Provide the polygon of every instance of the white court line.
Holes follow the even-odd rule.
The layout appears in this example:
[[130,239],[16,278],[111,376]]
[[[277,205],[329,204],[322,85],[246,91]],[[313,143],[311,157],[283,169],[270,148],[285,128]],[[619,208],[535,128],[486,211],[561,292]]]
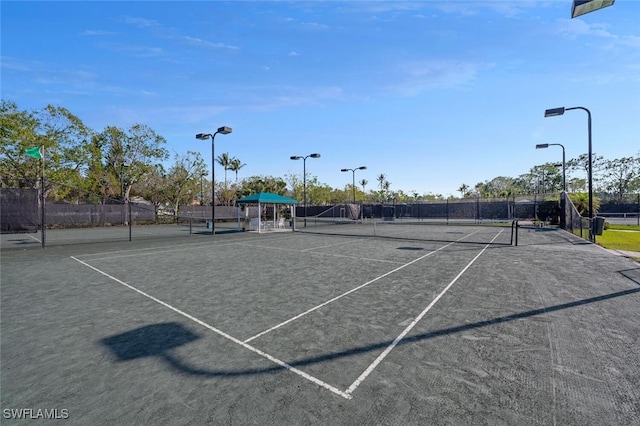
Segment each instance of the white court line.
[[[93,253],[77,255],[76,258],[90,258],[90,260],[105,260],[119,258],[152,255],[163,253],[170,253],[187,250],[192,248],[196,248],[204,246],[212,246],[212,241],[206,242],[189,243],[177,245],[154,247],[135,249],[131,249],[114,251],[97,253]],[[235,241],[228,241],[230,242],[216,243],[214,247],[219,247],[242,244]],[[249,242],[254,241],[258,241],[258,237],[254,239],[245,240]],[[102,257],[92,257],[95,256],[104,256],[107,255],[112,255],[114,256]]]
[[[489,243],[482,250],[412,323],[361,375],[345,392],[292,366],[287,363],[246,343],[258,336],[242,341],[176,308],[171,305],[140,290],[73,256],[71,258],[89,268],[167,308],[197,323],[221,336],[294,373],[329,391],[346,399],[353,399],[352,394],[355,390],[388,354],[421,319],[453,284],[489,246]],[[373,282],[424,258],[455,243],[452,242],[434,251],[424,255],[369,282]],[[297,318],[349,293],[354,291],[369,283],[366,283],[350,291],[289,320],[271,329],[277,328]],[[459,239],[458,242],[476,233],[475,232]],[[501,231],[490,241],[493,242],[502,231]]]
[[301,250],[302,252],[307,251],[311,251],[315,250],[329,247],[333,247],[341,245],[350,244],[363,240],[361,237],[360,239],[356,239],[343,242],[326,245],[325,246],[313,247]]
[[[345,393],[351,395],[366,378],[399,343],[415,326],[453,285],[467,270],[484,252],[489,247],[491,243],[488,243],[462,270],[434,299],[400,334],[349,387]],[[492,242],[504,231],[500,230],[496,236],[490,241]]]
[[223,337],[247,349],[304,378],[346,399],[352,399],[352,396],[328,384],[290,365],[285,362],[266,353],[246,343],[241,341],[226,333],[176,308],[171,305],[144,292],[118,279],[99,269],[94,267],[83,261],[71,256],[72,259],[124,286],[161,305],[189,319]]
[[478,232],[476,231],[457,240],[428,253],[396,268],[363,284],[322,303],[285,321],[259,333],[245,340],[244,342],[249,342],[261,336],[277,329],[306,315],[331,303],[367,286],[372,283],[381,279],[404,268],[429,256],[461,240]]
[[41,240],[29,234],[27,234],[27,236],[33,239],[38,242],[41,242]]
[[235,244],[240,245],[247,246],[253,248],[258,248],[271,250],[287,251],[299,253],[311,253],[316,255],[325,256],[344,258],[366,261],[397,264],[402,264],[403,262],[382,259],[366,258],[354,256],[343,255],[332,253],[328,253],[308,251],[310,249],[291,249],[283,247],[274,247],[254,245],[242,243],[237,243]]

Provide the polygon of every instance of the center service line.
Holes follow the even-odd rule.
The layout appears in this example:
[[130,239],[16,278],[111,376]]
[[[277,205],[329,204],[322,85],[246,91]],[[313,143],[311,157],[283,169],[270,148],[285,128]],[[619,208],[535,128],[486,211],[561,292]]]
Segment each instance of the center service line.
[[352,399],[352,396],[290,365],[285,362],[266,353],[200,320],[172,306],[167,303],[148,294],[130,285],[83,261],[71,256],[71,258],[89,268],[126,287],[159,304],[179,314],[225,338],[247,349],[304,378],[346,399]]
[[412,322],[373,362],[351,385],[345,392],[346,394],[351,395],[357,388],[380,363],[399,343],[415,326],[439,300],[467,270],[484,252],[490,245],[502,232],[502,229],[491,241],[491,242],[484,247],[461,271],[434,299]]
[[473,234],[470,234],[428,253],[420,257],[402,265],[350,290],[320,304],[285,321],[247,339],[243,341],[247,343],[261,336],[277,329],[306,315],[325,306],[366,286],[400,270],[433,254]]

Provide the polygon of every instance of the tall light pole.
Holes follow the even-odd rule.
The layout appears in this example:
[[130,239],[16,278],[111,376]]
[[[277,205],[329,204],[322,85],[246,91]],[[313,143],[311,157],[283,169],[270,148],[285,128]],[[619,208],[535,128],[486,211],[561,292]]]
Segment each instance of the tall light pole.
[[212,195],[212,212],[211,231],[211,235],[215,235],[215,169],[214,165],[215,165],[214,143],[215,137],[218,133],[226,135],[227,134],[232,133],[232,128],[226,126],[222,126],[217,129],[217,131],[211,134],[200,133],[196,135],[196,139],[205,140],[211,137],[212,155]]
[[353,175],[352,182],[353,202],[354,204],[356,203],[355,190],[355,171],[358,170],[364,170],[368,168],[366,166],[362,166],[357,168],[351,169],[347,168],[341,169],[341,172],[345,172],[352,171],[352,177]]
[[565,149],[563,145],[555,143],[550,143],[552,144],[538,144],[536,145],[536,149],[545,149],[549,147],[550,146],[558,146],[562,147],[562,158],[563,180],[563,191],[566,192],[566,168],[565,153]]
[[206,172],[202,172],[200,176],[201,189],[200,194],[200,204],[201,206],[204,205],[204,194],[203,185],[203,181],[204,175],[205,177],[207,173]]
[[550,117],[563,115],[565,111],[579,109],[583,110],[587,113],[588,119],[588,192],[589,214],[589,240],[594,242],[594,236],[592,231],[593,221],[593,193],[592,170],[592,120],[590,111],[584,107],[572,107],[568,108],[562,107],[545,110],[545,117]]
[[320,158],[320,153],[315,153],[305,156],[291,156],[290,159],[293,160],[298,160],[303,159],[303,181],[304,215],[304,227],[308,226],[307,225],[307,208],[306,185],[306,159],[310,157],[313,158]]

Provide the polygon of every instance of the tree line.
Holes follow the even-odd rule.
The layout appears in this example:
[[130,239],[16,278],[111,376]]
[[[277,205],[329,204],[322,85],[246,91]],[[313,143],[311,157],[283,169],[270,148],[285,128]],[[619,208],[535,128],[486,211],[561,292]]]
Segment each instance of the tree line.
[[[498,177],[479,183],[472,187],[463,183],[458,189],[461,197],[480,197],[485,198],[506,197],[523,194],[540,194],[561,192],[565,186],[567,192],[573,194],[585,193],[589,190],[587,177],[589,168],[588,154],[582,154],[578,158],[567,160],[563,173],[563,163],[547,163],[532,167],[530,171],[515,178],[509,177]],[[625,195],[640,193],[640,150],[637,156],[609,160],[594,154],[592,160],[592,177],[594,192],[602,194],[609,194],[613,201],[622,202]]]
[[[180,205],[211,205],[212,182],[202,155],[198,152],[174,153],[172,157],[166,147],[167,140],[145,124],[137,123],[125,128],[107,126],[100,131],[89,128],[82,120],[65,108],[51,105],[35,111],[21,110],[15,102],[2,100],[0,107],[0,173],[3,187],[38,189],[41,184],[39,162],[25,156],[25,149],[43,146],[46,164],[44,191],[49,202],[83,203],[114,203],[139,197],[150,202],[158,209],[168,207],[177,211]],[[355,197],[357,201],[402,203],[446,199],[442,194],[408,192],[393,188],[384,172],[376,176],[376,183],[370,184],[365,178],[341,188],[333,188],[311,175],[306,176],[306,192],[302,174],[287,174],[281,177],[255,175],[238,180],[238,172],[247,165],[227,152],[216,157],[216,163],[224,168],[224,180],[215,184],[216,204],[233,205],[238,198],[258,192],[272,192],[293,197],[302,202],[305,191],[307,203],[319,205],[349,202]],[[545,163],[533,167],[529,172],[516,177],[498,177],[472,186],[463,183],[458,189],[461,198],[473,197],[492,198],[526,194],[559,192],[563,188],[562,164]],[[599,191],[611,193],[621,200],[624,194],[640,192],[640,151],[637,156],[610,160],[595,155],[593,162],[594,187]],[[585,192],[588,157],[584,154],[566,163],[566,190],[571,193]],[[234,179],[228,179],[227,171],[234,173]]]

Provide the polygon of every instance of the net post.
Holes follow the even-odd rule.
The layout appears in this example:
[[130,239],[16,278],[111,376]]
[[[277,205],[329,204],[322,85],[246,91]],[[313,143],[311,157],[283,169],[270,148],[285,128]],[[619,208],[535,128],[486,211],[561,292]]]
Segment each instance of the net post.
[[[511,245],[519,246],[518,245],[518,232],[519,224],[517,220],[513,220],[512,222],[511,231]],[[514,241],[515,239],[515,243],[514,245]]]
[[513,245],[514,239],[514,228],[515,220],[513,220],[511,226],[511,234],[510,245]]

